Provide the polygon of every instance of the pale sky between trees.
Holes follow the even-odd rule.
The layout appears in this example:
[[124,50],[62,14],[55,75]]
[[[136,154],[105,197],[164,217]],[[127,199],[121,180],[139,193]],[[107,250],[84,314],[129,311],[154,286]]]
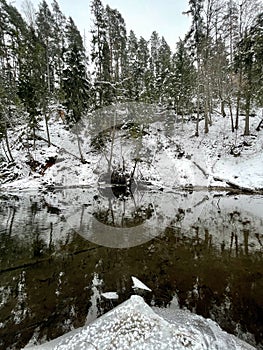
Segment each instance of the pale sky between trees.
[[[117,8],[122,15],[126,23],[127,31],[131,29],[135,31],[136,36],[143,36],[146,40],[150,39],[151,34],[155,29],[161,37],[163,35],[173,51],[179,38],[183,39],[190,26],[191,20],[187,15],[181,13],[187,11],[188,7],[188,0],[106,0],[102,0],[105,7],[107,4],[112,8]],[[58,0],[61,9],[64,14],[72,17],[83,36],[85,30],[85,35],[89,40],[89,34],[91,26],[90,7],[91,0]],[[21,11],[24,0],[13,0],[12,3]],[[39,0],[32,0],[33,5],[37,10],[38,6]],[[47,4],[51,4],[52,0],[46,0]]]

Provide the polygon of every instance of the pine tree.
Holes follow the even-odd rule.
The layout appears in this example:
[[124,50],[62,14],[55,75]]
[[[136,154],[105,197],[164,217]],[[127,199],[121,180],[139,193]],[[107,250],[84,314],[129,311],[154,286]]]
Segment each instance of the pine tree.
[[134,32],[131,30],[128,37],[127,46],[127,76],[128,78],[125,85],[125,91],[126,97],[130,100],[134,100],[138,101],[139,99],[139,92],[140,90],[139,85],[139,81],[137,73],[139,68],[138,63],[138,41],[136,36]]
[[93,27],[91,31],[92,35],[91,44],[91,61],[94,66],[93,74],[94,80],[94,93],[95,107],[100,107],[108,104],[112,102],[113,90],[112,92],[111,75],[112,71],[111,62],[111,57],[110,46],[107,37],[107,22],[106,17],[105,10],[100,0],[93,0],[91,4],[91,12],[93,16]]
[[191,102],[194,97],[196,81],[196,68],[195,70],[193,59],[187,49],[184,41],[180,40],[177,45],[176,51],[172,58],[171,81],[171,92],[176,104],[176,110],[177,114],[181,114],[183,118],[185,113],[190,113],[192,106]]
[[243,77],[243,93],[245,104],[245,122],[244,135],[250,135],[250,118],[251,106],[253,101],[257,95],[257,88],[262,86],[263,68],[263,61],[262,57],[263,47],[263,25],[263,12],[256,19],[255,24],[248,30],[246,30],[244,36],[242,40],[239,44],[239,55],[235,58],[239,61],[237,63],[239,68],[242,69]]
[[63,67],[63,49],[65,45],[65,32],[66,18],[63,13],[62,13],[56,0],[53,0],[52,5],[52,33],[53,31],[52,38],[53,40],[52,45],[52,60],[54,85],[54,92],[59,101],[63,98],[62,93],[62,81],[63,73],[62,75]]
[[127,38],[125,21],[121,15],[116,9],[112,9],[107,5],[105,10],[106,28],[106,35],[109,51],[110,78],[111,86],[113,89],[114,99],[118,101],[122,99],[123,85],[123,81],[126,77],[126,72],[127,50],[126,51]]
[[23,39],[27,31],[26,25],[16,8],[9,4],[5,0],[1,0],[0,3],[0,138],[4,137],[6,144],[7,156],[10,161],[14,161],[9,144],[8,133],[8,128],[19,122],[16,112],[19,107],[19,100],[17,94],[17,77],[19,73],[19,68],[20,56]]
[[213,42],[216,35],[214,28],[215,28],[216,15],[219,10],[217,7],[217,3],[213,0],[206,0],[204,3],[203,18],[204,16],[203,24],[203,28],[202,49],[201,58],[202,62],[201,67],[201,71],[203,90],[203,102],[205,125],[204,130],[207,134],[209,130],[209,125],[212,125],[212,120],[211,116],[212,112],[212,88],[214,81],[214,71],[212,61],[213,63]]
[[236,114],[235,129],[238,129],[239,125],[239,116],[242,105],[242,99],[244,80],[244,76],[248,73],[243,71],[244,66],[242,63],[242,53],[241,48],[243,49],[240,43],[245,40],[245,35],[246,37],[250,28],[253,24],[255,20],[258,13],[263,10],[263,3],[259,0],[243,0],[241,3],[237,2],[238,12],[238,23],[237,40],[236,44],[234,48],[235,72],[237,77],[236,98]]
[[90,95],[90,83],[87,71],[87,59],[82,38],[72,18],[70,17],[66,25],[66,41],[64,51],[64,62],[65,66],[63,72],[63,82],[62,86],[65,99],[64,103],[69,113],[68,121],[74,123],[80,120],[84,112],[88,110]]
[[0,33],[0,46],[1,68],[4,69],[8,69],[12,77],[13,84],[15,83],[19,74],[19,66],[23,45],[25,45],[25,38],[28,32],[26,24],[19,13],[16,8],[11,5],[7,4],[6,0],[0,0],[0,14],[1,18]]
[[197,100],[197,107],[196,105],[197,113],[197,119],[195,136],[199,136],[200,109],[202,96],[201,95],[201,87],[202,83],[201,74],[201,58],[204,42],[203,43],[204,35],[204,24],[202,15],[204,0],[189,0],[189,10],[187,13],[191,14],[192,18],[192,22],[190,30],[186,35],[185,40],[188,44],[196,61],[197,69],[197,90],[196,94]]
[[158,55],[158,61],[159,71],[157,77],[157,87],[159,91],[159,98],[163,103],[168,101],[171,97],[170,84],[171,60],[171,50],[169,46],[165,40],[163,36],[161,39]]
[[139,38],[138,44],[137,63],[138,61],[137,73],[136,73],[138,82],[139,100],[145,102],[151,102],[151,81],[149,64],[150,52],[149,54],[148,44],[146,40],[142,37]]
[[1,22],[0,31],[0,140],[5,139],[6,143],[7,151],[7,159],[12,162],[14,161],[10,148],[9,144],[8,133],[8,123],[9,121],[7,116],[8,114],[8,106],[10,102],[10,89],[9,84],[12,79],[12,72],[11,72],[5,39],[5,35],[8,27],[8,20],[7,16],[3,12],[1,7],[0,9],[0,18]]
[[[224,41],[220,35],[213,44],[210,55],[210,62],[209,67],[212,72],[212,76],[210,79],[210,86],[211,96],[215,99],[220,102],[220,108],[222,116],[225,117],[226,115],[225,106],[228,105],[231,112],[232,104],[231,100],[232,90],[231,72],[229,75],[230,70],[227,49]],[[234,131],[233,117],[232,113],[231,113],[232,117],[231,119],[232,131]]]
[[253,69],[253,76],[254,96],[255,100],[259,106],[263,107],[263,87],[262,83],[263,79],[263,12],[258,14],[258,15],[251,29],[249,34],[250,34],[253,45],[254,54]]
[[111,9],[107,4],[106,8],[105,13],[107,24],[106,26],[107,40],[109,47],[110,54],[111,76],[114,82],[119,82],[121,78],[122,74],[123,66],[123,61],[125,61],[125,56],[127,39],[125,22],[120,13],[115,9]]
[[43,79],[44,84],[43,89],[44,95],[43,93],[41,104],[41,111],[44,116],[46,128],[48,143],[49,147],[51,143],[48,122],[49,117],[48,114],[48,106],[51,99],[51,95],[54,91],[54,60],[53,39],[53,17],[49,8],[45,0],[43,0],[39,6],[39,10],[36,16],[36,28],[38,39],[44,49],[42,51],[43,55],[42,59],[45,66],[42,70],[44,76]]
[[159,83],[158,78],[160,75],[160,69],[159,54],[159,50],[161,43],[160,44],[160,39],[158,34],[155,30],[151,35],[150,42],[150,69],[152,74],[153,80],[152,93],[152,97],[155,102],[158,102],[160,97],[160,81]]
[[54,78],[53,57],[52,47],[51,49],[53,38],[53,17],[48,5],[45,0],[44,0],[39,4],[39,9],[36,16],[36,31],[38,39],[41,44],[43,48],[43,62],[46,68],[45,78],[47,89],[47,95],[54,91]]
[[[222,35],[224,39],[226,44],[230,48],[228,49],[229,53],[228,56],[229,66],[228,70],[229,78],[229,87],[227,97],[227,102],[230,113],[231,123],[231,129],[233,133],[235,129],[233,113],[233,104],[234,98],[236,94],[236,88],[234,70],[233,68],[234,64],[234,51],[236,44],[238,41],[238,8],[236,3],[232,0],[228,0],[225,9],[226,9],[223,18],[223,24],[222,28],[223,32]],[[240,82],[240,77],[239,80]]]
[[35,141],[35,133],[39,126],[39,117],[43,110],[43,106],[46,102],[45,99],[47,95],[46,78],[46,67],[43,63],[43,57],[45,53],[45,50],[39,40],[34,28],[30,27],[26,38],[27,46],[23,46],[23,53],[20,60],[20,71],[18,83],[18,95],[23,103],[28,114],[28,125],[29,129],[32,133],[33,140]]

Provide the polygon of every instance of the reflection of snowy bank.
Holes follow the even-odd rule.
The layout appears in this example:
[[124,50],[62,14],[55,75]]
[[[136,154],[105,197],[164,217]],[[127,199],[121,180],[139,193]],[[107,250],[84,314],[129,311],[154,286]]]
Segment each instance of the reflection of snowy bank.
[[262,251],[263,237],[263,214],[262,209],[263,201],[262,196],[250,196],[246,195],[232,196],[223,196],[208,196],[199,214],[198,220],[192,224],[198,238],[206,240],[208,235],[210,244],[219,249],[225,248],[231,251],[235,247],[236,251],[247,253],[250,252]]
[[110,349],[131,350],[152,350],[157,349],[174,350],[178,349],[215,350],[225,349],[232,350],[236,349],[249,350],[255,349],[253,347],[243,342],[237,338],[222,331],[220,327],[214,322],[193,314],[187,311],[177,309],[171,310],[154,308],[154,310],[147,305],[141,297],[133,295],[130,299],[98,319],[91,324],[67,334],[46,344],[34,347],[28,347],[28,349],[41,350],[78,350],[82,349],[91,350],[97,349],[102,350]]
[[0,230],[6,229],[25,240],[32,238],[32,233],[37,232],[37,237],[47,244],[61,242],[69,233],[73,229],[84,238],[96,244],[114,248],[124,248],[140,245],[164,233],[167,228],[173,229],[174,234],[183,239],[196,237],[201,240],[208,240],[209,245],[220,250],[222,246],[231,249],[231,245],[243,251],[251,253],[262,250],[263,238],[262,233],[263,227],[262,196],[256,195],[247,195],[229,196],[216,193],[197,191],[190,192],[184,191],[155,191],[135,191],[132,197],[118,198],[113,195],[109,197],[102,195],[97,189],[85,188],[76,188],[45,193],[40,196],[36,193],[24,193],[2,202],[2,211],[0,215]]
[[[250,196],[246,195],[232,196],[199,191],[188,192],[184,191],[157,192],[142,191],[135,192],[133,197],[120,200],[113,195],[109,198],[97,195],[93,198],[89,190],[71,190],[56,195],[57,205],[63,207],[62,213],[70,226],[83,237],[99,245],[118,248],[130,247],[142,244],[164,233],[167,228],[173,228],[175,234],[185,237],[194,237],[197,233],[198,239],[206,239],[205,235],[209,236],[209,244],[219,249],[222,245],[230,248],[233,240],[242,250],[247,243],[246,251],[254,252],[262,249],[262,238],[263,221],[262,206],[263,200],[261,196]],[[70,204],[64,206],[65,202]]]

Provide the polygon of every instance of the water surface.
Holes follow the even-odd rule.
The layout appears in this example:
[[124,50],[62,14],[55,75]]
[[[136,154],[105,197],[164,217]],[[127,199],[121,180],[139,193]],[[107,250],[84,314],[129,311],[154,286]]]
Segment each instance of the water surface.
[[[83,189],[70,189],[39,194],[27,193],[17,196],[2,196],[0,212],[0,349],[19,349],[31,341],[37,343],[49,340],[96,318],[136,293],[140,293],[150,305],[187,308],[194,312],[217,321],[223,329],[240,337],[261,349],[263,348],[263,296],[262,255],[263,233],[263,198],[259,196],[228,196],[220,193],[186,192],[136,191],[132,197],[123,197],[108,190],[87,188]],[[131,276],[135,276],[148,286],[153,292],[136,291],[132,287]],[[106,300],[101,293],[115,290],[119,296],[118,300]]]

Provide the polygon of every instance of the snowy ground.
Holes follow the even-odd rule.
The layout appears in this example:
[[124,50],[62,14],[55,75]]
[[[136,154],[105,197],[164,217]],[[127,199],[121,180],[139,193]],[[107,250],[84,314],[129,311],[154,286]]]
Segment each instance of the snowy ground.
[[224,332],[214,321],[205,319],[200,316],[192,314],[188,311],[177,309],[162,309],[149,307],[144,301],[142,297],[134,295],[128,300],[101,317],[91,324],[78,329],[48,343],[38,346],[32,346],[28,345],[25,349],[38,350],[91,350],[95,349],[104,350],[108,349],[133,350],[168,350],[172,349],[219,350],[250,350],[254,349],[253,347],[235,337]]
[[[48,148],[46,142],[42,140],[37,140],[36,150],[32,146],[32,141],[27,140],[24,126],[10,133],[12,152],[16,163],[13,167],[5,166],[0,177],[1,191],[37,189],[42,189],[47,186],[65,187],[78,186],[93,186],[98,183],[99,175],[106,170],[111,151],[113,152],[113,165],[117,166],[122,163],[124,158],[127,170],[131,171],[133,166],[132,158],[139,157],[143,161],[137,166],[136,173],[137,177],[151,182],[154,187],[168,189],[191,186],[204,188],[209,186],[224,187],[228,188],[230,183],[248,189],[256,190],[263,189],[263,130],[255,131],[261,116],[251,117],[251,136],[242,137],[244,117],[241,117],[240,128],[236,133],[230,133],[230,120],[217,115],[213,115],[213,123],[208,134],[203,133],[203,121],[199,122],[201,132],[198,138],[194,137],[195,124],[192,120],[183,122],[175,116],[166,116],[161,113],[155,113],[154,118],[144,123],[149,125],[143,128],[146,132],[143,137],[127,137],[127,130],[116,131],[114,137],[114,148],[109,141],[104,150],[96,153],[91,146],[92,138],[118,121],[108,118],[107,123],[97,125],[87,120],[80,128],[79,141],[86,164],[82,164],[79,159],[78,139],[76,129],[70,130],[61,122],[52,117],[50,121],[50,129],[52,146]],[[127,107],[123,112],[120,107],[119,113],[121,121],[141,123],[141,119],[133,116]],[[29,153],[32,158],[40,164],[34,173],[28,165]],[[43,171],[41,170],[52,156],[56,158],[56,163]],[[41,137],[46,139],[45,128],[42,122],[42,128],[36,133]],[[236,158],[232,153],[241,153]],[[148,113],[142,105],[144,115]]]

